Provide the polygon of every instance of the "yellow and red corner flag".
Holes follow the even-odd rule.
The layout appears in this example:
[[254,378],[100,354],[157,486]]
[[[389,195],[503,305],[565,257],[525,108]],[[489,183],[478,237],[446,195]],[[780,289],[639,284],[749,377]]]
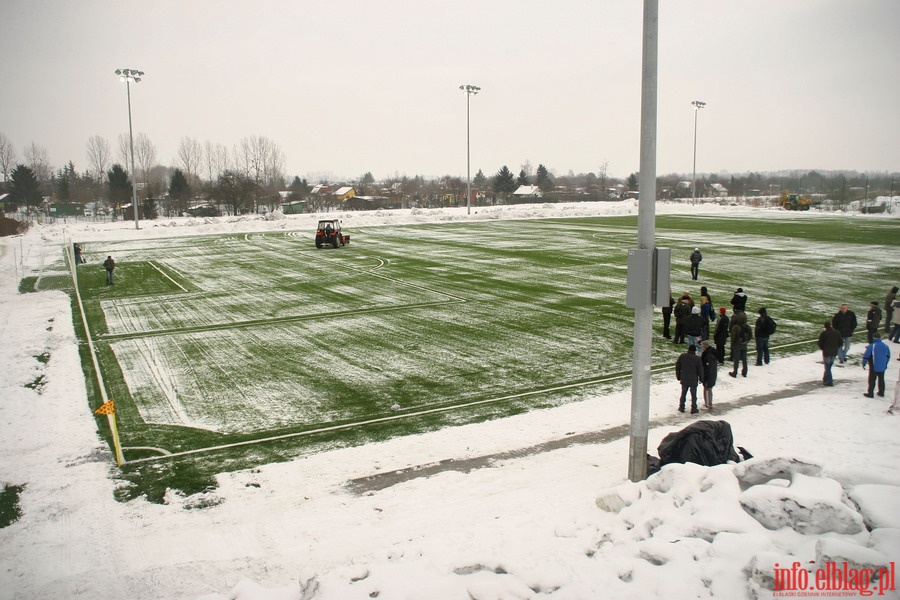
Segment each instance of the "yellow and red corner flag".
[[95,414],[102,415],[102,414],[109,415],[115,414],[115,409],[114,400],[110,399],[97,409],[94,412]]

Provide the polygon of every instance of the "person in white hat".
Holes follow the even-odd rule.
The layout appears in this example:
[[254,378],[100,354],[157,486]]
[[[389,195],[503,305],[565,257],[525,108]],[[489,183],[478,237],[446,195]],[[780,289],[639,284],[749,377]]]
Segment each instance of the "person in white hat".
[[690,256],[691,270],[692,279],[697,281],[699,274],[699,265],[702,260],[702,255],[699,248],[695,248]]

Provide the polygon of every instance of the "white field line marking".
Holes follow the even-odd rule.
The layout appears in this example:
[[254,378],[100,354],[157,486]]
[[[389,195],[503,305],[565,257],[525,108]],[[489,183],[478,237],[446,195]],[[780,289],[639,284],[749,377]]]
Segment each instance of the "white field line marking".
[[[309,436],[321,433],[344,430],[367,425],[396,421],[408,418],[453,411],[459,409],[528,397],[547,393],[572,389],[624,379],[633,377],[631,372],[627,372],[558,386],[481,400],[455,405],[429,409],[333,426],[324,427],[306,431],[267,437],[228,444],[171,453],[157,457],[150,457],[128,461],[130,464],[148,462],[170,458],[174,458],[275,441]],[[774,350],[813,343],[817,340],[806,340],[770,347]],[[671,370],[673,363],[651,367],[651,373],[663,373]]]
[[153,261],[148,261],[148,264],[155,269],[160,273],[167,279],[177,286],[180,289],[184,292],[189,291],[186,289],[173,279],[166,273],[159,268]]
[[[324,427],[306,431],[267,437],[228,444],[173,453],[162,456],[131,460],[129,464],[154,461],[165,458],[185,456],[262,443],[306,436],[368,425],[395,421],[408,418],[451,411],[469,407],[522,398],[551,392],[567,390],[631,377],[631,373],[625,373],[576,383],[568,384],[493,398],[479,400],[457,405],[435,408],[339,425]],[[659,371],[671,369],[671,364],[651,369],[651,371]]]
[[162,455],[170,455],[171,452],[161,448],[146,446],[135,446],[133,447],[123,447],[123,451],[126,450],[144,450],[156,452]]

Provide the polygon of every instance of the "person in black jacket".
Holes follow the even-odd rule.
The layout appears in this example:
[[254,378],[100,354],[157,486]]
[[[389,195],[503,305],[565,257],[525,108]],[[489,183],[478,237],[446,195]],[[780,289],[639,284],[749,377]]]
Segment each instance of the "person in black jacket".
[[662,307],[663,325],[663,337],[667,339],[671,339],[670,326],[671,318],[675,302],[670,289],[670,296],[668,305]]
[[824,329],[820,334],[818,338],[818,346],[822,351],[824,366],[823,385],[828,386],[833,386],[832,366],[843,343],[843,339],[840,333],[834,329],[830,320],[824,323]]
[[776,327],[775,321],[767,314],[767,309],[763,307],[758,310],[759,316],[756,321],[754,329],[754,333],[756,349],[756,366],[762,366],[763,362],[768,365],[770,361],[769,342],[769,338],[775,333]]
[[673,314],[675,318],[675,339],[672,341],[677,344],[683,344],[685,340],[685,333],[684,326],[686,318],[691,314],[691,310],[695,304],[690,296],[686,291],[673,308]]
[[730,323],[731,327],[730,334],[730,341],[734,366],[729,375],[736,378],[739,365],[742,367],[741,374],[745,378],[748,372],[747,353],[747,348],[749,341],[752,336],[752,331],[748,324],[746,314],[742,311],[734,311]]
[[882,311],[877,301],[871,301],[870,308],[866,316],[866,320],[867,340],[870,345],[873,341],[873,334],[878,331],[882,316]]
[[853,333],[857,326],[857,319],[855,313],[849,309],[848,304],[842,304],[839,310],[832,319],[832,325],[835,330],[839,332],[843,339],[843,344],[838,353],[838,358],[839,364],[843,364],[847,359],[847,354],[851,346],[851,341]]
[[736,291],[731,300],[731,304],[734,311],[739,311],[743,312],[746,310],[747,296],[743,291],[743,289],[739,287]]
[[893,286],[886,295],[884,306],[884,315],[885,325],[884,330],[886,333],[891,331],[891,327],[892,323],[896,297],[900,288],[897,286]]
[[715,349],[710,345],[709,341],[705,340],[701,344],[703,351],[700,358],[703,366],[703,398],[705,407],[708,409],[713,409],[713,388],[716,384],[717,378],[718,360]]
[[689,258],[691,265],[691,270],[692,280],[697,280],[699,273],[699,265],[702,260],[702,255],[699,248],[695,248],[691,254]]
[[106,271],[107,277],[107,285],[113,285],[113,274],[115,267],[115,262],[111,255],[104,261],[103,265]]
[[700,357],[696,355],[694,346],[690,346],[687,351],[679,356],[675,364],[676,378],[681,384],[681,390],[678,412],[685,412],[686,395],[689,390],[691,394],[691,414],[695,414],[699,412],[697,405],[697,387],[699,382],[703,380],[703,366]]
[[699,351],[701,342],[703,338],[704,319],[701,315],[701,311],[699,306],[694,306],[691,310],[691,314],[685,319],[684,330],[685,336],[689,345]]
[[725,360],[725,348],[730,335],[729,317],[727,316],[725,307],[720,307],[719,312],[719,316],[717,320],[713,335],[716,349],[716,353],[719,363],[724,364]]

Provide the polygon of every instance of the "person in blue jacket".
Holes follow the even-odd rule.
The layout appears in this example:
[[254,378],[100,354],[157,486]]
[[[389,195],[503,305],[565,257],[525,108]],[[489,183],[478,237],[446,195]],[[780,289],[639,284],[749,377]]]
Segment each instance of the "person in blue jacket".
[[890,358],[890,348],[881,339],[881,335],[877,332],[873,332],[873,341],[867,346],[863,355],[862,366],[864,369],[870,363],[868,378],[868,390],[864,397],[873,398],[876,384],[878,388],[878,395],[883,398],[885,394],[885,374]]

